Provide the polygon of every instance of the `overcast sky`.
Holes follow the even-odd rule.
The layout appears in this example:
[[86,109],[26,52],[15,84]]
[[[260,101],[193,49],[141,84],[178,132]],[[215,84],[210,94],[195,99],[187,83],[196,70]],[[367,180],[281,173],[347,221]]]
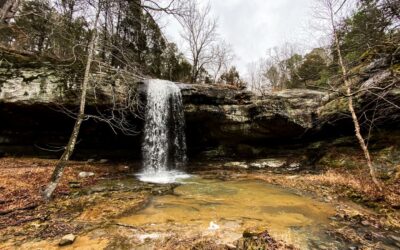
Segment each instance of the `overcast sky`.
[[[218,20],[218,30],[221,37],[233,46],[236,56],[235,63],[243,76],[246,72],[247,64],[265,55],[268,48],[278,46],[284,42],[294,42],[302,45],[311,47],[317,39],[314,35],[315,32],[306,27],[311,23],[311,10],[312,0],[211,0],[212,9],[212,13]],[[165,26],[165,33],[170,40],[177,43],[179,47],[183,49],[183,43],[180,37],[181,28],[179,24],[172,20],[168,20]],[[207,2],[204,0],[199,0],[201,2]]]

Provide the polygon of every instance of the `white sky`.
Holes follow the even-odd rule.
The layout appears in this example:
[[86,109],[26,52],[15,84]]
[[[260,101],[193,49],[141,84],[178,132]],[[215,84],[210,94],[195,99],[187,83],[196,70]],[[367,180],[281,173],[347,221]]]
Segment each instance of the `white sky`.
[[[237,57],[234,63],[238,68],[241,74],[245,76],[248,63],[255,61],[266,54],[267,49],[280,45],[285,42],[290,42],[299,44],[309,48],[316,44],[317,39],[314,31],[309,28],[312,20],[312,13],[311,8],[313,4],[314,0],[210,0],[212,7],[212,13],[218,20],[218,31],[222,39],[231,44]],[[181,28],[177,22],[169,18],[164,28],[167,38],[171,41],[177,43],[180,49],[184,50],[184,45],[180,36]],[[197,0],[202,3],[206,3],[206,0]]]

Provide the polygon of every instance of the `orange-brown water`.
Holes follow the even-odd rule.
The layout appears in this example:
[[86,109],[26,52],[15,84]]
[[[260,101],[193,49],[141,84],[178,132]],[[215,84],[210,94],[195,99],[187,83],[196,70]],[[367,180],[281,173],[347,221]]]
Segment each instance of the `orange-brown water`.
[[183,237],[196,235],[211,236],[217,238],[222,243],[229,243],[239,238],[244,230],[249,227],[257,227],[267,229],[274,237],[294,244],[303,249],[308,248],[309,239],[320,241],[324,235],[323,230],[329,223],[329,217],[335,213],[331,205],[319,202],[307,197],[299,196],[290,191],[272,186],[262,182],[253,180],[232,181],[209,180],[198,178],[187,179],[182,186],[175,188],[174,195],[156,197],[147,208],[133,215],[119,219],[120,223],[136,226],[153,237],[175,233]]
[[[242,236],[243,231],[250,227],[256,227],[258,231],[267,229],[273,237],[295,245],[301,249],[315,249],[315,246],[324,245],[325,249],[342,249],[338,244],[324,234],[324,230],[329,224],[329,217],[335,214],[331,204],[322,203],[307,197],[297,195],[289,190],[280,188],[255,180],[227,181],[192,178],[184,181],[182,185],[176,188],[174,194],[156,197],[152,201],[148,207],[132,215],[118,219],[118,225],[123,225],[123,227],[114,226],[101,228],[79,236],[73,245],[63,248],[68,249],[103,249],[118,242],[130,241],[132,249],[157,249],[152,243],[172,236],[178,239],[191,239],[204,236],[210,237],[220,243],[231,243]],[[0,245],[0,249],[58,249],[58,238],[49,240],[27,242],[17,247],[13,241]]]

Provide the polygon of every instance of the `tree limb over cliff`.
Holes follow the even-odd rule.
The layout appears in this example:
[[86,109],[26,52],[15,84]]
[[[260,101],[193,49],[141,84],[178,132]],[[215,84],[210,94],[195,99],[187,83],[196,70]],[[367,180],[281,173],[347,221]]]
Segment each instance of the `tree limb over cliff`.
[[12,19],[15,15],[19,6],[20,1],[18,0],[0,0],[0,24],[4,23],[8,23],[10,19]]

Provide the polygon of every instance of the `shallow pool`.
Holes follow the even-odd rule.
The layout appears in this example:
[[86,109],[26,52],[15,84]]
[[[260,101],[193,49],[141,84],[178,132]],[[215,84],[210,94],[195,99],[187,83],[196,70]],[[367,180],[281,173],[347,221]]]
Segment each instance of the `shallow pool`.
[[329,218],[335,213],[332,205],[316,201],[308,197],[300,196],[291,191],[273,186],[260,181],[252,180],[228,181],[212,180],[193,177],[182,181],[182,185],[176,188],[173,195],[167,195],[154,198],[148,207],[130,216],[119,219],[120,223],[136,226],[148,235],[155,236],[176,233],[182,236],[193,237],[193,235],[206,236],[211,236],[223,243],[230,243],[241,237],[243,231],[250,227],[257,227],[268,230],[273,237],[280,239],[304,249],[309,248],[310,244],[318,244],[318,242],[334,246],[324,232],[329,223]]

